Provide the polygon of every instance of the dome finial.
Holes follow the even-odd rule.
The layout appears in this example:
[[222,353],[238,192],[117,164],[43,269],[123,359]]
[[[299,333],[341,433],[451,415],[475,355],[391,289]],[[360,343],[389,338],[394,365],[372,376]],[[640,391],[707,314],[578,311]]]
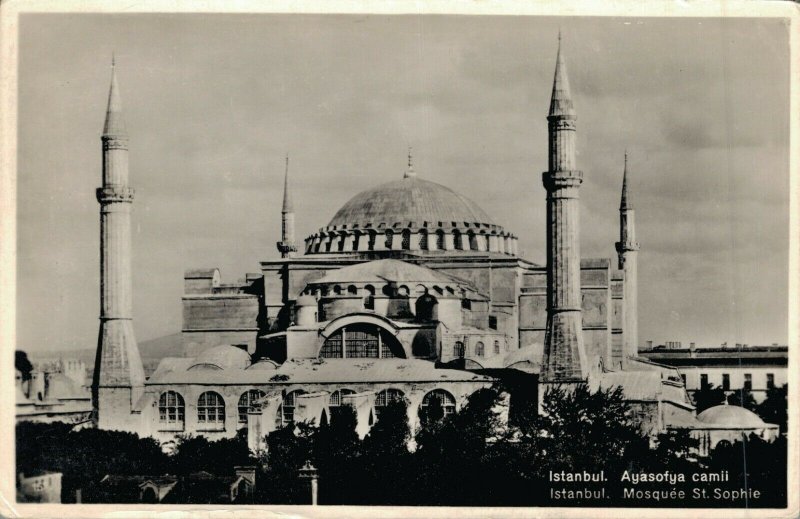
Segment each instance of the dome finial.
[[406,171],[404,174],[404,178],[416,177],[416,173],[413,166],[412,148],[409,144],[408,149],[408,166]]

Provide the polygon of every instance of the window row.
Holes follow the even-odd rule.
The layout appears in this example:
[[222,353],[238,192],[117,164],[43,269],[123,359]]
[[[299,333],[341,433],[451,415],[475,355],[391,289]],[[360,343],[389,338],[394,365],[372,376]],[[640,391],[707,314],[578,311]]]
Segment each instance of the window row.
[[[742,389],[749,390],[753,390],[753,376],[749,373],[745,373],[743,376],[743,380]],[[726,391],[731,390],[731,383],[730,374],[726,373],[723,373],[721,379],[721,388]],[[700,388],[705,389],[710,387],[709,380],[709,375],[705,373],[700,373]],[[773,389],[775,386],[775,375],[772,373],[767,373],[765,389]],[[681,375],[681,376],[686,386],[686,375]]]
[[[453,356],[457,358],[465,358],[467,355],[467,349],[465,343],[462,341],[456,341],[453,345]],[[481,341],[477,341],[474,346],[474,357],[484,357],[488,355],[485,344]],[[501,353],[501,343],[498,339],[493,341],[492,351],[495,356]]]
[[[200,395],[197,402],[197,422],[204,426],[216,428],[224,428],[226,412],[225,400],[220,394],[213,391],[207,391]],[[178,425],[183,426],[185,419],[185,401],[180,393],[173,391],[166,391],[160,395],[158,404],[160,424]],[[264,397],[265,393],[261,390],[251,389],[242,394],[238,401],[238,424],[246,424],[248,411],[256,401]]]
[[[423,423],[439,420],[455,412],[456,408],[456,401],[452,394],[442,389],[436,389],[429,392],[424,396],[419,408],[419,417]],[[276,417],[276,426],[281,427],[294,422],[297,397],[306,393],[302,390],[294,390],[285,395]],[[383,411],[394,402],[402,401],[406,398],[403,391],[393,388],[388,388],[377,393],[374,400],[375,419],[379,419]],[[344,396],[355,394],[353,390],[344,388],[335,391],[330,394],[328,404],[331,418],[335,418],[343,406],[347,405]]]
[[313,253],[363,251],[388,250],[412,250],[465,250],[498,252],[513,255],[517,253],[517,238],[495,234],[476,233],[472,231],[463,232],[457,229],[447,232],[441,229],[430,233],[427,229],[420,229],[417,233],[407,229],[397,232],[391,229],[380,232],[344,232],[340,234],[319,235],[306,239],[306,253]]

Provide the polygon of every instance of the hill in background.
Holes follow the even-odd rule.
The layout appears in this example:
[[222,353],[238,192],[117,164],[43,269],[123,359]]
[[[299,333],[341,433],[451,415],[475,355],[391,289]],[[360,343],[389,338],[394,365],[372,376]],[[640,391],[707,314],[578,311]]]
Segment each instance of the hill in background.
[[[146,375],[149,376],[156,368],[160,360],[165,357],[182,357],[181,333],[176,333],[140,342],[139,348]],[[36,351],[28,352],[29,359],[35,363],[53,361],[60,359],[77,359],[82,361],[86,364],[89,374],[93,369],[95,359],[96,349],[87,349]]]

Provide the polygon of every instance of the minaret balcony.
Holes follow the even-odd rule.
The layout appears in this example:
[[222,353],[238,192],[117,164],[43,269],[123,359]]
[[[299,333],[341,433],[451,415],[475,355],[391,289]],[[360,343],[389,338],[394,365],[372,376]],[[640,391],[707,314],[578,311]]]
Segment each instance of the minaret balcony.
[[97,188],[96,193],[97,199],[101,204],[114,202],[131,203],[134,198],[134,189],[127,186],[110,186],[106,187]]

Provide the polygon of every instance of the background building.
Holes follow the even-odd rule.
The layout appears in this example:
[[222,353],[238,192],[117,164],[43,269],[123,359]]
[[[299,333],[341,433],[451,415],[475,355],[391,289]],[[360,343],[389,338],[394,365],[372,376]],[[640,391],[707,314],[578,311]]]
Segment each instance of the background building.
[[694,343],[684,349],[680,343],[669,343],[641,350],[640,355],[655,362],[676,368],[681,375],[690,394],[704,387],[720,387],[728,393],[743,389],[749,390],[758,403],[764,400],[769,389],[782,386],[788,382],[788,347],[776,345],[764,346],[753,346],[738,344],[732,347],[725,345],[712,348],[696,348]]

